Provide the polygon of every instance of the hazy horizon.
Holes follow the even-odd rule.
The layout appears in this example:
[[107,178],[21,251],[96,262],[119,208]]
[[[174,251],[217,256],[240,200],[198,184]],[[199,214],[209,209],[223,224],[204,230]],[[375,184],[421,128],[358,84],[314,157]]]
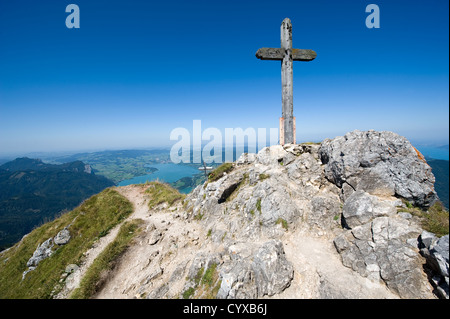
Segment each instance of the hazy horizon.
[[[8,153],[0,153],[0,160],[10,160],[21,157],[38,158],[41,156],[45,158],[49,157],[58,156],[67,156],[86,153],[93,153],[115,151],[129,151],[136,150],[143,151],[160,150],[170,152],[172,145],[168,145],[164,146],[135,147],[114,148],[107,149],[103,148],[91,149],[80,149],[55,151],[41,151]],[[437,149],[442,148],[443,152],[447,152],[447,158],[449,151],[449,144],[435,143],[427,143],[421,144],[410,141],[413,146],[420,148],[432,148]],[[233,148],[237,146],[236,144],[232,145],[224,145],[223,148]],[[300,143],[307,142],[322,142],[320,141],[313,141],[310,140],[298,142]],[[206,144],[206,143],[202,144],[202,149]],[[246,147],[247,143],[242,146]],[[192,152],[192,146],[191,149]]]

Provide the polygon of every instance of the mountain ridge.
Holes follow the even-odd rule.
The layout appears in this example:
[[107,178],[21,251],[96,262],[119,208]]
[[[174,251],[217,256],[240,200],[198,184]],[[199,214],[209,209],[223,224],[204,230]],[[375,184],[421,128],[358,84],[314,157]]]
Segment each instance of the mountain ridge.
[[73,209],[84,200],[110,186],[115,184],[102,176],[95,175],[91,170],[90,166],[79,161],[57,165],[44,163],[39,159],[19,158],[0,166],[0,187],[2,191],[0,195],[0,247],[6,247],[14,243],[36,226],[52,219],[63,211]]
[[[112,188],[109,194],[118,193],[134,206],[133,212],[119,224],[108,230],[98,229],[99,241],[77,255],[96,257],[113,248],[120,228],[133,220],[141,224],[120,256],[95,272],[101,276],[89,286],[80,274],[86,259],[82,257],[73,264],[61,264],[54,282],[47,284],[54,288],[50,298],[68,298],[80,296],[84,298],[309,298],[417,298],[421,299],[448,298],[448,235],[437,236],[426,231],[426,216],[434,214],[437,200],[431,169],[407,140],[392,132],[354,131],[344,136],[326,140],[319,145],[300,144],[268,147],[255,154],[244,154],[227,169],[218,169],[206,183],[198,186],[185,197],[163,183],[153,183]],[[42,251],[43,244],[56,238],[64,229],[72,235],[83,231],[82,227],[73,229],[73,218],[57,221],[58,227],[35,242],[33,255],[31,245],[26,256],[15,255],[21,246],[30,245],[25,239],[7,251],[0,253],[0,274],[13,267],[11,263],[20,258],[25,262]],[[67,244],[53,245],[46,259],[26,275],[20,286],[25,287],[46,270],[45,265],[71,245],[70,239]],[[107,197],[103,194],[76,211],[90,213],[93,205],[101,205]],[[24,265],[13,268],[18,279],[26,269]],[[102,252],[93,253],[100,246],[107,246]],[[100,238],[108,238],[109,243],[100,243]],[[5,287],[0,281],[0,297]]]

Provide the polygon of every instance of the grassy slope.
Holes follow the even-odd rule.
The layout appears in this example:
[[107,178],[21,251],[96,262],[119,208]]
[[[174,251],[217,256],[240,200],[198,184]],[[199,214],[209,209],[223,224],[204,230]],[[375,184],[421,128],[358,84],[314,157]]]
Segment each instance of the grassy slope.
[[174,203],[179,200],[183,200],[186,196],[184,194],[180,194],[177,190],[171,187],[170,185],[156,181],[147,184],[150,185],[146,191],[150,196],[149,204],[148,205],[150,209],[151,209],[160,204],[166,201],[170,206]]
[[74,290],[70,297],[72,299],[87,299],[94,295],[104,283],[104,279],[109,271],[113,269],[115,264],[118,259],[125,251],[132,241],[133,238],[140,232],[143,221],[140,219],[135,219],[130,221],[126,221],[121,227],[117,236],[95,260],[81,281],[80,287]]
[[[87,200],[74,210],[34,230],[21,241],[5,252],[0,255],[0,299],[13,298],[30,298],[34,299],[43,298],[51,298],[52,293],[67,265],[79,263],[83,255],[99,237],[107,234],[109,230],[125,219],[133,210],[132,204],[113,189],[109,188]],[[53,255],[40,263],[35,270],[28,273],[22,282],[22,274],[27,268],[26,264],[39,244],[54,236],[67,225],[71,235],[70,243],[59,247],[55,245]]]
[[[63,211],[71,210],[78,206],[82,201],[100,192],[106,188],[114,185],[114,183],[102,176],[83,173],[84,164],[80,162],[60,165],[53,165],[41,164],[48,169],[12,171],[0,170],[0,249],[10,247],[24,235],[28,233],[35,227],[55,218]],[[68,165],[77,166],[72,168],[80,171],[66,170]],[[8,164],[19,166],[17,162],[9,162]],[[32,164],[34,160],[28,160],[28,164]]]

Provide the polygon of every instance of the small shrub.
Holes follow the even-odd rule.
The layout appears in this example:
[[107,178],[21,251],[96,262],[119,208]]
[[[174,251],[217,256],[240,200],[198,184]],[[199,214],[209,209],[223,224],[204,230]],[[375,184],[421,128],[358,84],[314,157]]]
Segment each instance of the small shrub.
[[261,181],[266,179],[270,177],[270,175],[266,174],[261,174],[260,173],[259,178]]

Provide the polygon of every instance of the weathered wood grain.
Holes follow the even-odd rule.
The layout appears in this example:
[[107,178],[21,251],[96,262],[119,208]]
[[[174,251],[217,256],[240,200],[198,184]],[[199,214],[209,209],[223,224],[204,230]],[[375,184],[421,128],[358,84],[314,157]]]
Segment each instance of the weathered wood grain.
[[[258,59],[263,60],[282,60],[285,53],[284,49],[278,48],[260,48],[255,55]],[[317,57],[317,53],[315,51],[308,49],[292,49],[292,55],[293,61],[312,61]]]
[[284,143],[287,144],[293,143],[293,67],[292,44],[292,25],[290,19],[287,18],[283,20],[281,27],[281,48],[285,53],[281,62],[282,94],[282,116],[284,119]]

